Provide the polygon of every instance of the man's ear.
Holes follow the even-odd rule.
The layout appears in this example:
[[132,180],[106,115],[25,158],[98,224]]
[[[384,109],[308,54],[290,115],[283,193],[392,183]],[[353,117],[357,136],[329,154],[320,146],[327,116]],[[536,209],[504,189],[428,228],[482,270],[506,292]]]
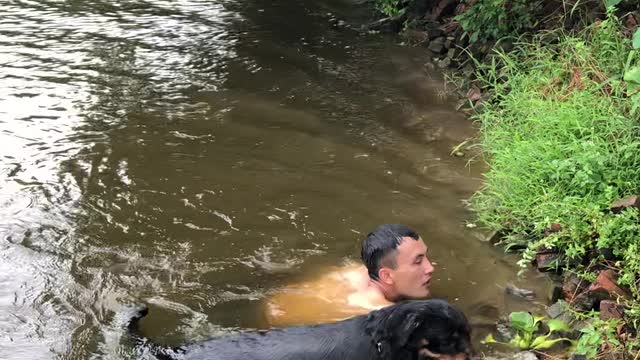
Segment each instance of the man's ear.
[[380,282],[381,282],[388,285],[392,285],[394,281],[393,278],[392,273],[392,269],[382,266],[378,271],[378,275]]

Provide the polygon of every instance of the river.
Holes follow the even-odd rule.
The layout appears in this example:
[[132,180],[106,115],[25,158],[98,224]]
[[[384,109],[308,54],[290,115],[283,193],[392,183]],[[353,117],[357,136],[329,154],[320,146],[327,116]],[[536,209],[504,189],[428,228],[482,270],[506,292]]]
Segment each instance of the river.
[[289,283],[317,274],[326,267],[357,259],[361,239],[381,223],[403,223],[416,229],[428,244],[436,269],[433,294],[455,301],[474,318],[491,319],[511,306],[528,306],[503,294],[508,281],[521,285],[543,282],[530,273],[528,280],[516,279],[515,259],[484,242],[463,202],[481,185],[483,164],[450,155],[453,147],[476,134],[472,124],[458,111],[438,72],[425,65],[425,49],[400,46],[396,37],[357,31],[373,15],[368,7],[343,0],[300,1],[196,0],[101,1],[5,0],[0,5],[0,304],[0,359],[118,359],[127,357],[115,316],[127,304],[144,301],[158,312],[151,336],[173,344],[236,330],[264,327],[263,301],[268,294]]

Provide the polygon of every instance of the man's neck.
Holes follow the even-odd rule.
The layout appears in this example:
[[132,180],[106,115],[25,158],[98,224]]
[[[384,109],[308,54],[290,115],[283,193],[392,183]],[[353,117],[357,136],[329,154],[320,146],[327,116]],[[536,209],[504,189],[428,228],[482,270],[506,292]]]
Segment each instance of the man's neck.
[[381,298],[380,300],[383,300],[390,303],[393,303],[397,301],[399,297],[397,293],[391,288],[385,284],[377,280],[369,279],[369,287],[373,289],[380,294]]

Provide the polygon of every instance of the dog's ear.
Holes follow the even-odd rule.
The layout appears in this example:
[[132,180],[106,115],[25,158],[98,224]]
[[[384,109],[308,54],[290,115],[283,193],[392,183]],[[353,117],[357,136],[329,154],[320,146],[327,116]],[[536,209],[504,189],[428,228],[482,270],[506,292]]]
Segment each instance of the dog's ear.
[[413,358],[413,352],[406,347],[414,331],[422,325],[423,317],[420,310],[415,306],[409,303],[405,303],[400,306],[396,305],[387,307],[369,314],[367,321],[366,333],[372,337],[373,345],[372,358],[377,359],[385,360],[392,359],[409,359]]

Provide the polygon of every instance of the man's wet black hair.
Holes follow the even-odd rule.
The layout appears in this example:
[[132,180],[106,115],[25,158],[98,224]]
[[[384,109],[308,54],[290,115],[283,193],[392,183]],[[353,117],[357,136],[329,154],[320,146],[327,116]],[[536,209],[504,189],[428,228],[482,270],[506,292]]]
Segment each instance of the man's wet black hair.
[[368,234],[362,245],[361,258],[368,270],[369,277],[375,280],[379,279],[378,273],[382,265],[389,267],[395,268],[396,264],[395,260],[395,256],[391,256],[395,251],[404,237],[408,237],[415,240],[419,240],[419,235],[413,230],[406,226],[397,224],[384,224],[375,229],[374,231]]

